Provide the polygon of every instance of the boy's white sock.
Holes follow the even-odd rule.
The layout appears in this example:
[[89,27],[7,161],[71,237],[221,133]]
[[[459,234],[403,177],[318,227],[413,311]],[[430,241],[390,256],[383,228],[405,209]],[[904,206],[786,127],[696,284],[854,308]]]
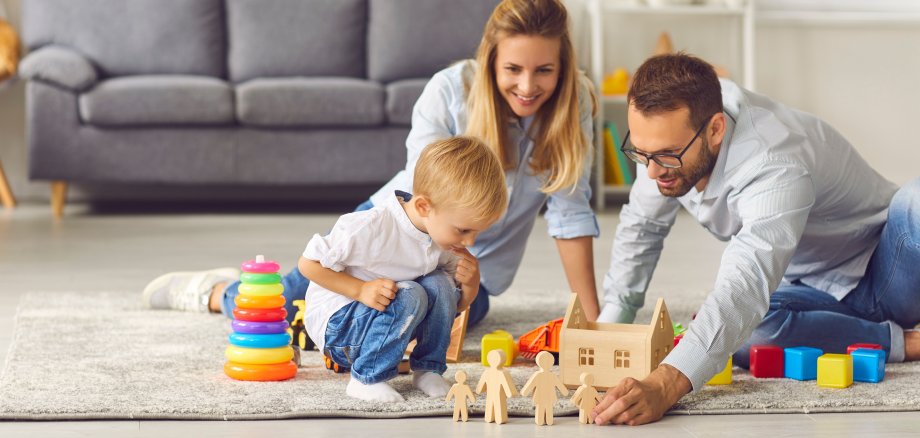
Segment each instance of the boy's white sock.
[[431,398],[444,398],[450,390],[451,386],[442,376],[436,373],[428,371],[423,372],[413,372],[413,382],[414,386],[421,390]]
[[405,401],[404,397],[401,395],[386,382],[380,382],[367,385],[358,381],[352,376],[346,388],[346,394],[352,397],[367,401],[384,402],[396,402]]

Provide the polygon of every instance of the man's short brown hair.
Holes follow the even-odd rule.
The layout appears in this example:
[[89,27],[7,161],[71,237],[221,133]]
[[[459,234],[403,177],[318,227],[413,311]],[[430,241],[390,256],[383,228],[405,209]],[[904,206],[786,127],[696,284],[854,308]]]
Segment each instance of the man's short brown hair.
[[650,115],[673,111],[685,107],[689,108],[691,129],[699,129],[712,115],[722,111],[721,87],[717,76],[712,66],[703,60],[679,51],[675,54],[668,54],[651,57],[640,66],[634,77],[627,96],[628,102],[644,115]]

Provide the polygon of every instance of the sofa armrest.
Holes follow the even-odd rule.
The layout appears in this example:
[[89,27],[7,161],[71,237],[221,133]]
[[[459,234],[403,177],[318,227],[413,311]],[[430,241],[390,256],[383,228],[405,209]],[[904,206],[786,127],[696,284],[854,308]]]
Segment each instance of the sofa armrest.
[[19,76],[25,79],[34,79],[54,84],[73,91],[82,91],[94,85],[99,78],[95,68],[87,58],[75,51],[66,47],[53,45],[43,47],[25,57],[19,65]]

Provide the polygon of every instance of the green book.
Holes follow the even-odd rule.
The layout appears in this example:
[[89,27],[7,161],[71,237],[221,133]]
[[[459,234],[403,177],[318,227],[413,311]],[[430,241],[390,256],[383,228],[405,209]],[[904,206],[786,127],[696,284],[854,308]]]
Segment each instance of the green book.
[[606,122],[606,127],[610,132],[615,145],[613,149],[616,155],[618,165],[620,166],[620,174],[622,175],[624,184],[629,185],[633,183],[635,179],[630,165],[631,160],[627,158],[619,148],[621,140],[614,122]]

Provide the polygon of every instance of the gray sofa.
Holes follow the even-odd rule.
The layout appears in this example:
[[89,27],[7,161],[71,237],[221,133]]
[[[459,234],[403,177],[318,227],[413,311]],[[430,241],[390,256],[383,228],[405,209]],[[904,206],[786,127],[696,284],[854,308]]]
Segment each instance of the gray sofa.
[[403,167],[412,108],[429,76],[454,61],[473,56],[485,22],[498,0],[23,0],[23,38],[30,53],[20,65],[20,76],[30,79],[26,92],[30,179],[53,180],[55,213],[60,215],[67,183],[192,187],[333,187],[382,184]]

